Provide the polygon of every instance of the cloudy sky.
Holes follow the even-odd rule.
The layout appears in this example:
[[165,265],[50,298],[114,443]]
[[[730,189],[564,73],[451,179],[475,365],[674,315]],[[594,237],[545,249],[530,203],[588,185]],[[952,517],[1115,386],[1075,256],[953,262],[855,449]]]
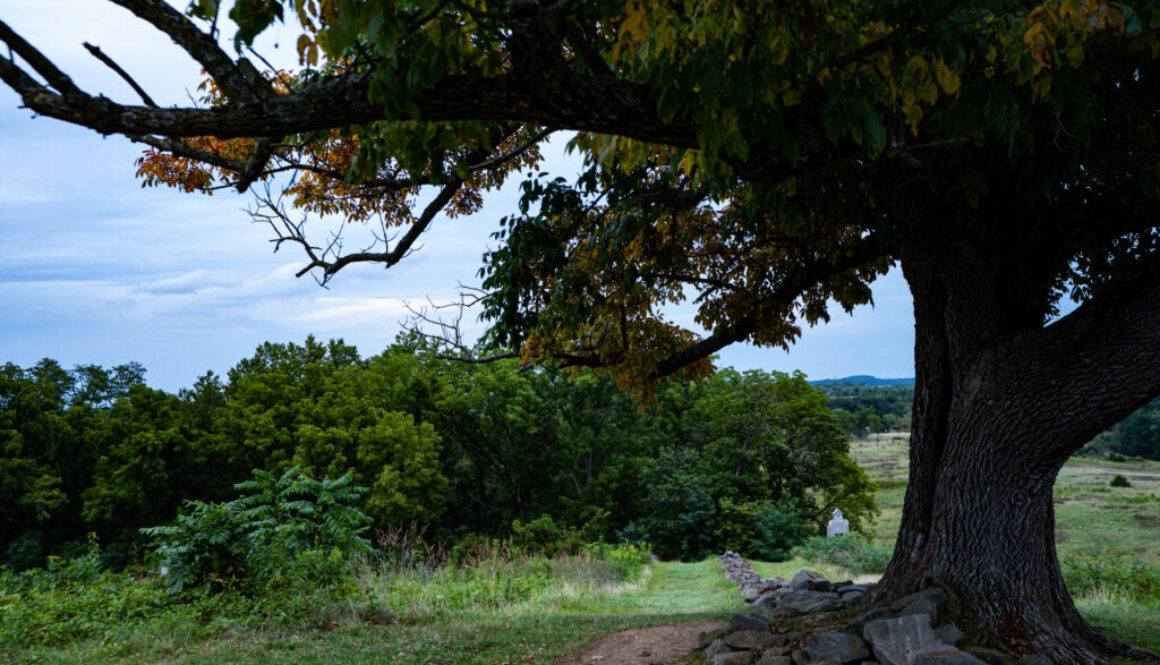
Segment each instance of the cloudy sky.
[[[209,369],[222,373],[264,341],[301,341],[310,333],[322,338],[342,337],[370,356],[391,342],[407,314],[405,304],[453,299],[458,283],[471,284],[498,219],[514,209],[515,187],[490,195],[482,212],[468,219],[440,220],[422,238],[423,249],[389,271],[368,265],[348,267],[323,290],[310,279],[293,277],[304,262],[290,247],[273,254],[267,229],[250,222],[251,195],[223,191],[209,197],[165,189],[143,189],[134,176],[134,160],[141,150],[122,138],[109,138],[19,109],[19,97],[0,85],[0,333],[0,361],[27,366],[49,356],[68,367],[89,362],[109,366],[136,359],[147,367],[149,384],[172,391],[187,386]],[[133,93],[80,46],[83,41],[95,43],[120,63],[163,105],[185,103],[198,80],[198,67],[165,39],[117,6],[92,0],[0,0],[0,18],[53,58],[83,89],[134,102]],[[839,311],[830,324],[808,330],[791,352],[738,345],[723,351],[720,364],[780,371],[802,370],[814,379],[867,373],[885,377],[913,376],[913,332],[909,293],[896,270],[875,285],[875,308],[859,308],[852,318]],[[576,169],[555,145],[543,169],[568,176]],[[267,41],[258,50],[280,65],[292,56],[290,48]]]

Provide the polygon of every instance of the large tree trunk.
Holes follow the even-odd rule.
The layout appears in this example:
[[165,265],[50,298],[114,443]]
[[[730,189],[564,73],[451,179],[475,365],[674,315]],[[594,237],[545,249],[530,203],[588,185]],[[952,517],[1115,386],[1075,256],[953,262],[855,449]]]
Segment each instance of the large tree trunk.
[[1160,278],[1147,271],[1129,288],[1105,295],[1049,326],[1022,330],[1003,329],[993,288],[968,245],[955,246],[952,232],[926,236],[931,242],[903,255],[903,268],[914,298],[916,325],[916,384],[908,487],[894,556],[871,602],[881,603],[916,590],[929,575],[958,594],[967,633],[981,643],[1012,653],[1045,653],[1058,665],[1090,665],[1112,655],[1150,655],[1104,636],[1079,615],[1065,587],[1056,555],[1052,488],[1061,466],[1083,443],[1160,392]]

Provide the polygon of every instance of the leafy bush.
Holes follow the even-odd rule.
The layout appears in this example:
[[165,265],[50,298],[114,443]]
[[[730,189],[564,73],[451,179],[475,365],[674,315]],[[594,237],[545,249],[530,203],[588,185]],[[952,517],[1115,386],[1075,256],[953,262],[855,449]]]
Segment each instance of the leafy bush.
[[524,524],[518,518],[511,523],[512,537],[515,544],[526,551],[541,553],[550,557],[558,552],[567,553],[573,553],[579,550],[581,546],[580,534],[577,530],[559,526],[551,516],[545,514]]
[[765,502],[759,505],[754,517],[754,527],[755,535],[750,539],[751,553],[760,559],[770,561],[781,561],[790,558],[792,549],[806,539],[812,529],[799,510],[788,501],[783,500],[777,504]]
[[173,524],[141,530],[153,539],[161,566],[167,569],[166,586],[173,593],[205,582],[215,589],[234,588],[253,582],[256,587],[287,585],[315,586],[335,581],[350,568],[350,556],[369,552],[370,545],[363,535],[370,520],[353,505],[366,490],[353,485],[352,473],[335,480],[315,480],[304,475],[295,466],[280,477],[255,469],[252,480],[237,484],[236,488],[247,493],[236,500],[222,503],[188,502],[189,512],[179,515]]
[[1116,474],[1109,483],[1110,487],[1127,488],[1133,487],[1131,483],[1125,476],[1121,474]]
[[811,537],[793,549],[792,554],[811,561],[828,563],[842,567],[854,574],[880,573],[885,571],[892,553],[886,548],[866,543],[856,536],[848,534],[832,537]]
[[1074,597],[1100,593],[1121,595],[1138,602],[1160,602],[1160,570],[1149,567],[1138,561],[1126,562],[1123,556],[1109,551],[1093,555],[1068,555],[1061,561],[1061,570],[1068,590]]

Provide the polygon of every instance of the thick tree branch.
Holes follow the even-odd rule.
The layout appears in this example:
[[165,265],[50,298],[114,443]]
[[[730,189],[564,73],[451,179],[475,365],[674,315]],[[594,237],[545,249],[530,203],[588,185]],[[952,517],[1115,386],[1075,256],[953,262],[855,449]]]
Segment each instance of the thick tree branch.
[[[16,33],[4,22],[0,20],[0,40],[6,44],[18,55],[23,59],[53,87],[61,93],[68,100],[90,97],[78,88],[68,76],[58,68],[42,53]],[[24,87],[30,87],[27,82],[32,80],[29,76],[28,79],[20,81]]]
[[[1053,457],[1065,457],[1102,431],[1126,417],[1160,393],[1160,257],[1154,257],[1141,266],[1135,278],[1114,289],[1102,293],[1053,324],[1039,330],[1022,333],[997,342],[978,359],[1003,369],[1003,377],[993,385],[1001,385],[1013,395],[1053,394],[1052,408],[1040,411],[1024,410],[1019,415],[1019,426],[1052,433]],[[995,394],[997,403],[1010,398]]]
[[[222,90],[235,101],[246,102],[257,101],[272,94],[268,85],[264,85],[265,90],[255,86],[252,77],[248,76],[240,63],[235,63],[233,59],[221,49],[214,37],[198,28],[191,20],[162,0],[112,0],[167,35],[206,70]],[[213,132],[204,132],[198,135],[213,135]],[[164,133],[150,131],[133,133]]]

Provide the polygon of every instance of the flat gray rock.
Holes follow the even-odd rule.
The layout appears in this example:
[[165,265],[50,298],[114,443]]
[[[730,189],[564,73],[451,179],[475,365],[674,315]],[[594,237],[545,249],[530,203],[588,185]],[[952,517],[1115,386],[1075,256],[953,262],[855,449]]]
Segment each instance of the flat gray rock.
[[826,632],[816,634],[806,643],[805,648],[813,661],[833,661],[844,664],[863,660],[870,656],[870,652],[864,640],[857,636],[842,632]]
[[706,658],[712,658],[721,653],[728,651],[728,647],[725,646],[723,638],[719,638],[714,640],[706,647],[704,651]]
[[728,633],[730,629],[724,626],[713,630],[699,633],[698,640],[698,648],[705,649],[716,640],[723,638]]
[[783,655],[773,655],[770,651],[766,651],[757,662],[756,665],[792,665],[792,661],[790,657]]
[[802,569],[795,574],[790,583],[790,588],[797,590],[806,589],[811,582],[825,581],[825,577],[819,572],[808,569]]
[[775,646],[778,641],[777,637],[768,631],[745,630],[730,633],[724,637],[724,644],[732,649],[741,650],[763,649]]
[[1016,663],[1016,665],[1054,665],[1054,663],[1047,655],[1037,653],[1021,657]]
[[788,609],[800,614],[805,613],[815,606],[825,601],[838,601],[839,597],[838,593],[802,590],[796,590],[783,595],[779,598],[778,603],[779,609]]
[[754,657],[752,653],[747,651],[741,652],[727,652],[718,654],[713,657],[713,665],[750,665],[753,661]]
[[904,597],[894,601],[890,606],[891,611],[896,612],[900,612],[913,603],[924,598],[929,598],[935,605],[940,607],[947,602],[947,595],[945,590],[939,587],[929,587],[918,592]]
[[925,653],[917,656],[914,661],[914,665],[987,665],[982,661],[968,653],[955,649]]
[[930,616],[925,614],[915,614],[901,617],[875,620],[866,623],[863,632],[864,639],[871,644],[875,658],[884,665],[915,665],[915,658],[919,655],[934,652],[953,650],[951,646],[940,641],[931,626]]
[[[965,637],[964,633],[953,623],[947,623],[935,630],[936,634],[941,641],[952,646],[958,647]],[[1050,662],[1045,665],[1054,665]],[[1027,664],[1030,665],[1040,665],[1038,664]]]
[[771,624],[766,618],[760,615],[752,613],[739,613],[732,616],[730,620],[730,628],[734,630],[755,630],[767,632],[771,631]]
[[932,617],[932,623],[936,623],[940,614],[940,604],[936,598],[933,598],[929,595],[924,595],[914,600],[897,612],[901,616],[916,614],[925,614]]

